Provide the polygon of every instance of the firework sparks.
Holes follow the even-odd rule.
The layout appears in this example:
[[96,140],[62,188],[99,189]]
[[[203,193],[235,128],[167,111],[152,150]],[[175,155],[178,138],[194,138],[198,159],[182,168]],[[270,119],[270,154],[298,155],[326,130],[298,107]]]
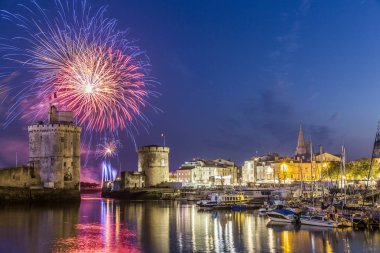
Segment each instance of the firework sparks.
[[97,153],[98,153],[99,157],[105,158],[109,158],[113,157],[117,155],[118,147],[117,142],[113,141],[109,141],[99,145]]
[[[154,83],[149,76],[149,61],[146,55],[128,39],[128,32],[116,30],[116,20],[105,18],[106,7],[102,7],[97,11],[91,12],[85,1],[78,1],[68,2],[56,0],[57,13],[54,19],[33,0],[33,7],[24,7],[28,12],[28,17],[18,14],[2,11],[1,17],[17,25],[23,32],[25,36],[18,36],[11,41],[24,43],[20,46],[13,42],[11,46],[5,43],[1,44],[0,51],[10,52],[2,57],[21,64],[33,74],[33,79],[26,83],[18,92],[17,104],[10,109],[10,119],[14,119],[16,114],[22,114],[23,117],[35,120],[44,116],[47,110],[46,105],[52,103],[65,110],[73,111],[77,116],[77,121],[84,129],[89,131],[115,133],[121,130],[125,130],[129,133],[136,128],[135,122],[149,123],[141,109],[149,105],[148,98],[158,95],[149,89]],[[28,110],[19,110],[24,101],[28,101]]]

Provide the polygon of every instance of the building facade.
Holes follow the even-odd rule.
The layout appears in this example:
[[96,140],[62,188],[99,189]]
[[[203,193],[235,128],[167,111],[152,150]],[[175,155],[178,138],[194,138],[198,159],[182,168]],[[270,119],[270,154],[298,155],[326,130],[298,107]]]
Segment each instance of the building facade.
[[222,159],[211,160],[197,159],[192,160],[194,161],[185,162],[177,171],[177,177],[179,182],[196,184],[203,185],[233,185],[238,183],[238,168],[235,163],[228,160]]
[[137,172],[134,172],[125,171],[121,172],[121,189],[129,189],[140,188],[145,187],[145,175],[141,173]]
[[256,163],[252,158],[251,160],[245,161],[242,167],[241,168],[240,178],[239,183],[244,184],[242,185],[247,185],[255,182],[257,177],[255,167],[256,169]]
[[275,169],[277,165],[282,158],[277,154],[273,153],[269,153],[269,154],[261,156],[254,156],[249,160],[244,162],[244,164],[242,167],[241,178],[241,182],[243,185],[247,185],[255,183],[273,183],[275,179]]

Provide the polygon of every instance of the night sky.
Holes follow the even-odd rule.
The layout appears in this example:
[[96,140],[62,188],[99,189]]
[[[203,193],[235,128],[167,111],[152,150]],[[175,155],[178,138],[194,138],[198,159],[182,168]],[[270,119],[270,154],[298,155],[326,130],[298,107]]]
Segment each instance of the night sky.
[[[347,146],[347,160],[370,156],[380,113],[380,2],[360,0],[354,1],[281,1],[275,0],[247,1],[195,0],[189,1],[127,0],[89,1],[93,7],[109,4],[108,16],[118,19],[118,29],[123,30],[129,28],[131,38],[138,39],[137,44],[150,56],[152,75],[162,84],[155,89],[163,95],[151,101],[164,112],[156,114],[149,110],[145,111],[152,123],[148,133],[143,128],[135,138],[137,145],[162,144],[161,132],[165,132],[167,145],[171,148],[170,159],[170,170],[175,170],[184,162],[196,157],[208,159],[223,158],[230,159],[240,164],[256,153],[278,152],[282,155],[293,155],[296,145],[299,126],[302,122],[306,140],[311,138],[315,146],[322,144],[328,152],[338,153],[342,144]],[[14,165],[16,151],[20,163],[26,163],[28,141],[25,121],[18,119],[0,132],[0,167]],[[137,166],[137,156],[133,143],[122,136],[123,146],[119,154],[122,169],[135,170]],[[91,157],[88,166],[82,170],[85,179],[99,179],[101,161]],[[18,3],[26,3],[30,1],[0,0],[0,8],[16,12]],[[14,36],[8,23],[0,19],[0,36]],[[8,108],[8,102],[0,106],[2,121]],[[52,1],[38,1],[48,9]],[[13,78],[5,77],[0,79],[2,83]],[[0,68],[6,67],[5,61],[0,61]]]

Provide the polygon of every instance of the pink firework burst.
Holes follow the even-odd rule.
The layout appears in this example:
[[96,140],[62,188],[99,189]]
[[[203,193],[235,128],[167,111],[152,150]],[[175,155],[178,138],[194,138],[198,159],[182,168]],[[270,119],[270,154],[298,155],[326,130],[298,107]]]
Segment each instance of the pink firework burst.
[[[19,35],[11,40],[13,46],[4,42],[0,47],[0,51],[10,52],[2,56],[17,63],[21,63],[23,67],[32,73],[32,78],[17,90],[16,104],[9,111],[9,120],[13,120],[18,115],[34,121],[44,117],[51,103],[62,109],[74,112],[80,125],[89,132],[117,134],[119,130],[126,130],[130,135],[132,130],[136,130],[136,122],[141,122],[145,124],[149,122],[141,110],[148,106],[156,110],[148,101],[150,97],[159,95],[151,90],[155,83],[149,76],[149,59],[128,37],[128,32],[116,30],[116,20],[105,18],[106,7],[102,7],[94,12],[84,1],[65,1],[55,0],[56,11],[53,15],[42,8],[34,0],[32,6],[25,8],[27,15],[15,14],[5,11],[0,12],[1,17],[16,24],[23,31],[23,35]],[[21,40],[21,44],[16,43]]]

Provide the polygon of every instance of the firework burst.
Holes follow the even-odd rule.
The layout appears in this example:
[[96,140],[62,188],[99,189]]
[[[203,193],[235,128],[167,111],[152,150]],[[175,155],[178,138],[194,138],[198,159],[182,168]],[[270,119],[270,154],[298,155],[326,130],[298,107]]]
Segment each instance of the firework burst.
[[115,157],[118,153],[118,150],[121,145],[120,142],[113,140],[111,141],[106,141],[102,144],[99,144],[97,150],[97,155],[103,159]]
[[[156,110],[148,101],[150,97],[158,95],[150,89],[154,84],[153,79],[149,77],[149,61],[147,56],[129,39],[126,31],[116,31],[116,20],[105,18],[106,7],[102,7],[95,12],[83,1],[65,1],[55,0],[56,13],[48,13],[36,2],[32,0],[32,6],[22,6],[27,15],[15,14],[5,11],[1,11],[1,17],[16,25],[23,34],[1,44],[0,51],[7,52],[3,57],[16,63],[20,63],[22,67],[32,74],[32,79],[21,86],[15,86],[17,93],[14,106],[10,109],[8,122],[20,115],[25,118],[34,121],[44,117],[48,109],[47,105],[53,103],[59,108],[72,111],[76,114],[78,123],[88,132],[107,133],[114,134],[121,130],[125,130],[130,134],[132,130],[136,130],[136,123],[150,124],[142,112],[143,108],[148,106]],[[28,110],[21,110],[22,105]]]

